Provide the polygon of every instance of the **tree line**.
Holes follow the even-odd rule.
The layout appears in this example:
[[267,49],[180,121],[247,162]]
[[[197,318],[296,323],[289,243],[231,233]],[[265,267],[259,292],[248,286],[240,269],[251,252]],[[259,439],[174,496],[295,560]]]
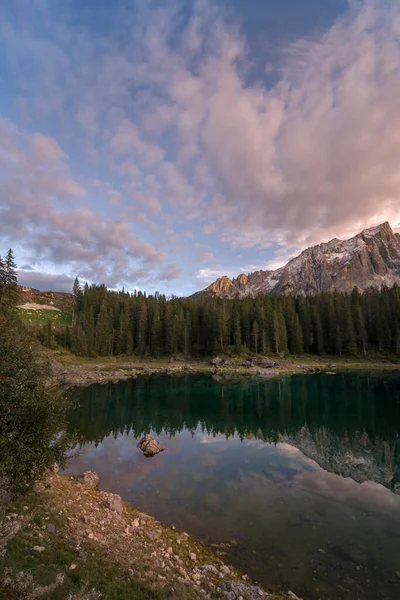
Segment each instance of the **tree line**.
[[[77,278],[74,284],[73,326],[58,334],[56,341],[76,354],[84,356],[133,355],[169,356],[177,354],[200,356],[229,351],[240,355],[247,351],[257,354],[298,355],[303,353],[340,355],[345,354],[400,353],[400,286],[378,290],[371,288],[360,294],[356,289],[351,294],[335,293],[322,293],[311,296],[284,296],[272,295],[241,299],[225,299],[205,294],[187,298],[167,298],[160,294],[148,295],[140,292],[110,291],[103,285],[80,285]],[[46,326],[43,336],[47,346],[52,344],[52,326]]]

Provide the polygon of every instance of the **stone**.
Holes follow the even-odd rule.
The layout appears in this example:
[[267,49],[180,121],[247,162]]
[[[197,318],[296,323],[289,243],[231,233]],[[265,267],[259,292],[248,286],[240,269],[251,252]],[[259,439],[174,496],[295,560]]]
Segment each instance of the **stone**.
[[94,472],[90,471],[85,471],[87,472],[82,473],[79,479],[80,479],[81,482],[89,487],[93,487],[97,489],[98,488],[99,478],[98,474]]
[[75,570],[77,566],[77,565],[73,563],[73,564],[70,565],[69,570]]
[[151,457],[165,450],[165,448],[160,445],[158,441],[154,439],[151,435],[147,434],[138,442],[137,446],[143,453],[145,457]]
[[289,589],[288,594],[288,598],[290,598],[292,600],[301,600],[301,598],[300,598],[295,594],[291,591]]
[[173,550],[172,547],[168,547],[167,549],[167,553],[171,555],[173,554]]
[[274,360],[266,358],[261,358],[259,359],[253,359],[252,361],[252,365],[258,367],[265,369],[266,369],[278,366],[279,363]]
[[229,568],[225,565],[223,565],[220,570],[223,575],[226,576],[230,575],[231,572]]
[[139,521],[138,519],[134,519],[132,523],[132,525],[134,528],[138,528],[140,524],[139,525]]
[[210,364],[214,366],[218,366],[222,364],[222,362],[223,364],[225,359],[219,356],[218,356],[211,358]]
[[217,575],[219,574],[218,570],[215,566],[211,565],[203,565],[201,568],[202,571],[206,573],[211,573],[215,575]]
[[121,498],[118,494],[108,493],[104,502],[107,507],[111,510],[119,514],[123,513],[123,503]]
[[33,550],[40,553],[44,551],[45,549],[46,548],[42,546],[38,546],[36,544],[33,548]]
[[278,372],[272,369],[258,369],[257,371],[257,375],[263,378],[271,378],[276,376],[277,374],[278,376]]
[[197,559],[197,558],[196,554],[191,552],[190,554],[189,552],[189,557],[192,561],[196,561]]
[[257,600],[261,597],[266,596],[265,592],[258,587],[246,583],[235,581],[224,581],[221,585],[221,590],[224,592],[225,596],[227,592],[234,593],[236,598],[243,597],[247,600]]

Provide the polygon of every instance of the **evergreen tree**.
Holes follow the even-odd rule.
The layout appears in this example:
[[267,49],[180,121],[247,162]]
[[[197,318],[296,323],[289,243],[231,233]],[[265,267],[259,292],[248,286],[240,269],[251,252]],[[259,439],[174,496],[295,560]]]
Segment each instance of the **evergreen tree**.
[[317,306],[314,302],[312,309],[312,315],[313,337],[313,349],[316,354],[324,354],[324,341],[322,324],[320,315]]
[[162,337],[162,327],[159,303],[157,302],[155,309],[151,326],[150,338],[151,350],[152,355],[157,357],[161,355],[163,350]]
[[111,336],[109,316],[106,299],[104,300],[101,307],[97,320],[96,329],[96,336],[95,345],[97,354],[101,356],[106,356],[110,354],[111,344]]
[[72,320],[74,326],[77,322],[77,319],[80,312],[81,307],[82,291],[80,286],[79,279],[76,277],[74,281],[73,288],[73,297],[74,295],[73,309]]
[[147,347],[147,305],[146,301],[143,296],[140,301],[140,305],[138,306],[137,317],[137,337],[136,342],[138,350],[142,355],[145,354]]
[[234,333],[233,331],[234,342],[235,352],[239,354],[242,352],[242,338],[241,329],[240,318],[238,310],[235,311],[234,320]]
[[259,342],[259,328],[258,323],[256,320],[253,322],[252,333],[252,350],[257,354],[258,354]]
[[16,265],[13,253],[10,248],[4,260],[2,260],[0,256],[0,309],[6,310],[16,306],[18,299],[18,285],[17,280]]

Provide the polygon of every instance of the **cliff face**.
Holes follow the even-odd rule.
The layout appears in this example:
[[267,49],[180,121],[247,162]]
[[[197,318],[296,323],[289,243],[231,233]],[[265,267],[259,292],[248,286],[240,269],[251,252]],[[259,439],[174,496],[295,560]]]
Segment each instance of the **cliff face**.
[[361,292],[371,286],[379,288],[385,285],[389,287],[396,283],[400,284],[400,235],[392,231],[388,222],[377,227],[365,230],[351,239],[343,241],[336,239],[307,249],[291,260],[283,267],[274,271],[259,271],[246,275],[242,274],[232,280],[225,276],[217,280],[204,291],[223,297],[233,298],[273,293],[286,294],[310,294],[322,291],[351,292],[356,286]]

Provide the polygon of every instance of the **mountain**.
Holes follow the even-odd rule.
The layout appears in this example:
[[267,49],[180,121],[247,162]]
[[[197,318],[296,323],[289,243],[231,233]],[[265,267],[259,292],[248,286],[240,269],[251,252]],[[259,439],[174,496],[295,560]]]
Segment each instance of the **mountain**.
[[285,294],[311,294],[321,291],[351,292],[356,286],[361,292],[371,286],[379,288],[383,285],[390,287],[395,283],[400,284],[400,235],[393,232],[388,221],[376,227],[367,229],[350,239],[343,241],[336,239],[306,249],[298,256],[290,260],[285,266],[273,271],[257,271],[247,275],[241,274],[232,280],[225,276],[218,279],[201,293],[210,293],[221,297],[240,298],[272,293]]

